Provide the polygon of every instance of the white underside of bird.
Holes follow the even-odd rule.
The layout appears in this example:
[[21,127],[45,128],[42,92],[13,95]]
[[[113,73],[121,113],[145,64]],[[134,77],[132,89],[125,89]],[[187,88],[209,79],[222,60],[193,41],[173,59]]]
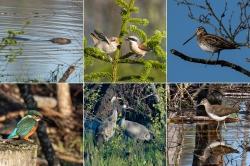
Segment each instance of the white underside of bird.
[[146,56],[144,55],[148,52],[144,50],[139,48],[139,46],[137,42],[131,41],[130,44],[130,49],[135,53],[138,55],[143,56],[141,57]]
[[209,46],[202,43],[203,42],[198,42],[199,47],[204,51],[213,53],[218,52],[218,49],[217,49],[213,47],[209,47]]
[[217,121],[222,121],[226,119],[229,115],[223,116],[221,116],[221,117],[206,111],[209,117]]
[[97,42],[95,45],[96,48],[98,48],[103,52],[108,53],[106,54],[111,54],[115,52],[117,49],[117,45],[112,42],[110,44],[102,42]]

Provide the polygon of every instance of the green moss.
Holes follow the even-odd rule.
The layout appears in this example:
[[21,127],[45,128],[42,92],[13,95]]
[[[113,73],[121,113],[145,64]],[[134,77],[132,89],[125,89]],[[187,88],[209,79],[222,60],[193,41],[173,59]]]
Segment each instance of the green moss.
[[[131,81],[135,80],[138,82],[150,82],[150,80],[156,80],[152,74],[152,70],[159,70],[165,72],[166,68],[166,54],[164,50],[161,46],[162,43],[165,38],[165,33],[158,30],[155,30],[154,34],[149,38],[146,33],[142,28],[146,26],[151,22],[145,18],[135,17],[131,15],[139,12],[139,8],[135,6],[135,0],[114,0],[116,5],[122,9],[120,14],[121,18],[121,26],[119,36],[119,40],[122,47],[124,41],[124,37],[130,33],[135,33],[142,41],[145,44],[150,48],[157,57],[156,60],[152,60],[138,59],[134,60],[129,58],[131,56],[125,56],[128,54],[122,52],[121,48],[118,48],[114,55],[112,63],[108,55],[95,48],[87,46],[86,42],[84,42],[85,49],[84,50],[85,57],[88,57],[87,62],[85,62],[85,70],[86,66],[90,66],[90,62],[92,65],[96,62],[89,59],[92,58],[97,59],[110,64],[112,67],[110,73],[105,72],[105,74],[101,72],[93,72],[89,73],[85,76],[85,80],[92,81],[103,81],[103,80],[107,81],[107,79],[113,82],[121,81],[126,79],[121,79],[121,76],[119,74],[120,64],[123,63],[135,65],[143,65],[144,67],[143,73],[136,71],[130,75],[124,76],[122,77],[127,79],[125,81]],[[140,79],[136,79],[132,76],[138,76],[139,74]],[[165,74],[162,76],[165,77]]]

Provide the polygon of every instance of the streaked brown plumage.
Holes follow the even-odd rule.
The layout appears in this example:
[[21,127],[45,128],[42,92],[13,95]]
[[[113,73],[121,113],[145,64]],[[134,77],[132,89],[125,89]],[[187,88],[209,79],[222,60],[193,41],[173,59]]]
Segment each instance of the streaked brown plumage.
[[221,50],[230,49],[239,49],[238,45],[219,36],[207,33],[207,32],[204,27],[201,26],[197,28],[196,33],[183,44],[184,45],[189,41],[195,36],[197,37],[197,41],[200,48],[204,51],[211,52],[213,57],[214,52],[215,53],[218,53],[217,62],[219,59],[220,52]]

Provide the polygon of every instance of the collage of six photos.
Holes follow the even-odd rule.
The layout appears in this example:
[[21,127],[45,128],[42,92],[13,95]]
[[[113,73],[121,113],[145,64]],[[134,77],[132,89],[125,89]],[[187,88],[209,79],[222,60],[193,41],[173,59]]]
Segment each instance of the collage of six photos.
[[104,0],[0,0],[0,39],[0,162],[0,166],[60,166],[192,166],[218,165],[225,166],[250,165],[250,86],[249,82],[250,42],[250,0],[221,0],[215,2],[211,0]]

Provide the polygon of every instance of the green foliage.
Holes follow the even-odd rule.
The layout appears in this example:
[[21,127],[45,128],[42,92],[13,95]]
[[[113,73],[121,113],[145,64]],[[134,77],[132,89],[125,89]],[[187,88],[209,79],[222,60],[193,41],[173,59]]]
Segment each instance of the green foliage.
[[147,82],[147,78],[148,78],[152,69],[152,64],[149,62],[145,62],[143,74],[142,72],[141,77],[141,81],[143,82]]
[[129,31],[134,33],[138,35],[141,40],[142,38],[142,42],[144,43],[147,42],[147,36],[145,32],[137,27],[138,26],[132,25],[129,26]]
[[23,51],[22,47],[21,49],[22,43],[17,41],[15,38],[16,36],[24,34],[24,28],[30,24],[30,21],[26,21],[21,29],[22,30],[8,30],[7,32],[7,36],[3,38],[2,39],[0,43],[0,51],[5,50],[7,49],[8,51],[6,55],[5,55],[7,62],[14,62],[16,60],[16,56],[18,55],[22,55]]
[[[132,14],[139,12],[139,8],[135,6],[135,0],[114,0],[116,5],[117,5],[122,9],[120,14],[121,18],[121,27],[120,31],[119,40],[122,47],[124,40],[125,36],[129,36],[131,32],[135,34],[142,40],[142,43],[146,44],[153,52],[157,56],[153,58],[158,60],[133,59],[129,59],[130,56],[126,57],[127,54],[134,54],[130,52],[130,53],[123,54],[121,48],[118,48],[114,55],[112,62],[107,54],[95,48],[87,46],[87,42],[84,42],[84,47],[85,47],[84,51],[85,57],[85,66],[86,68],[89,64],[93,65],[95,61],[91,61],[90,58],[94,58],[103,61],[112,65],[112,71],[110,71],[110,74],[102,72],[96,73],[98,72],[93,72],[89,74],[85,75],[85,80],[94,81],[98,80],[101,81],[105,78],[109,81],[115,82],[123,80],[118,74],[121,63],[138,65],[144,65],[144,70],[140,73],[139,71],[135,74],[137,78],[136,80],[142,82],[149,82],[152,77],[152,71],[159,70],[164,73],[166,69],[166,53],[162,47],[163,39],[164,41],[166,33],[155,29],[155,33],[150,37],[148,37],[145,31],[141,27],[147,26],[150,22],[147,18],[132,17]],[[133,81],[136,79],[131,75],[127,75],[129,76],[122,77],[127,79],[129,79],[125,81]],[[162,76],[165,77],[165,74]],[[139,74],[139,78],[137,77]]]
[[106,72],[94,72],[96,73],[86,74],[85,76],[85,80],[90,80],[99,81],[103,78],[107,78],[108,80],[112,80],[112,75],[110,73]]
[[84,110],[94,110],[94,105],[96,104],[100,97],[100,85],[94,92],[93,89],[88,89],[88,88],[86,85],[84,88],[84,95],[86,99],[87,97],[88,102],[84,101]]
[[[94,134],[90,131],[84,131],[84,158],[86,166],[128,166],[126,165],[135,166],[165,166],[165,150],[166,145],[165,143],[166,139],[165,135],[166,131],[165,127],[166,115],[166,102],[166,95],[164,85],[160,85],[156,85],[156,92],[159,97],[159,102],[155,106],[154,113],[149,114],[152,123],[150,129],[153,133],[155,137],[152,141],[148,142],[137,141],[132,139],[125,136],[121,128],[117,126],[115,131],[115,135],[107,142],[101,145],[97,146],[95,141],[96,139]],[[97,88],[91,88],[85,87],[85,96],[87,96],[87,101],[85,101],[84,107],[85,113],[87,112],[93,116],[94,105],[100,100],[101,96],[101,85]],[[145,113],[145,109],[138,101],[138,108],[136,111],[140,112]],[[150,89],[146,88],[147,93],[151,93]]]
[[164,142],[159,146],[156,145],[157,142],[145,143],[133,140],[129,138],[125,138],[122,134],[118,129],[116,132],[116,136],[114,137],[108,142],[98,147],[95,144],[93,140],[95,139],[92,133],[88,132],[84,133],[85,137],[84,144],[85,157],[85,165],[88,166],[129,166],[127,165],[134,166],[155,166],[153,165],[161,166],[165,166],[165,149],[160,148],[162,145],[164,148]]

